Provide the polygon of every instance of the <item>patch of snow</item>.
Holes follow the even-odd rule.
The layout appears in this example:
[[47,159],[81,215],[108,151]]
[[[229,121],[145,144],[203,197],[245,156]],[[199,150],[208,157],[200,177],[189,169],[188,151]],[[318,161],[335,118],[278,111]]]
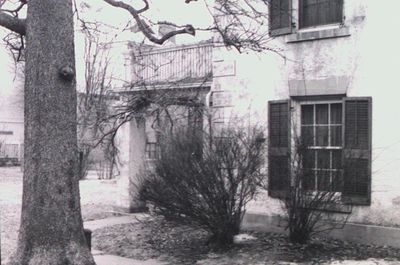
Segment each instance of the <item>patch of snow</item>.
[[241,234],[239,234],[234,237],[234,243],[239,244],[246,243],[250,241],[256,240],[257,238],[249,234],[243,233]]

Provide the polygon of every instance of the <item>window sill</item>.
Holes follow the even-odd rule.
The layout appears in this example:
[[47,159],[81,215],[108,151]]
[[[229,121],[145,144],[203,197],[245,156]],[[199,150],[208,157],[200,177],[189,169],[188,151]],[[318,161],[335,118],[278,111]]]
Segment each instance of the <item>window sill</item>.
[[342,27],[337,26],[337,27],[326,28],[322,28],[320,27],[311,29],[301,30],[294,34],[288,35],[286,38],[286,42],[289,43],[294,43],[308,41],[312,41],[316,40],[334,38],[345,37],[350,36],[349,28],[344,26]]

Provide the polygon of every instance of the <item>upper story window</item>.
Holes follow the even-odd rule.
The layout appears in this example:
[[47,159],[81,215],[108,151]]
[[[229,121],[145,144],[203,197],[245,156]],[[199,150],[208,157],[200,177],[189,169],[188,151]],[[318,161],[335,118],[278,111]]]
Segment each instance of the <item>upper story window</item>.
[[315,26],[331,24],[338,23],[342,23],[343,11],[343,0],[299,0],[299,28],[303,28]]
[[[342,23],[343,21],[343,0],[300,0],[296,1],[290,0],[269,0],[270,8],[269,12],[270,30],[271,35],[279,35],[291,33],[293,25],[298,25],[297,28],[300,29],[331,24]],[[298,6],[294,6],[296,2],[298,2]]]

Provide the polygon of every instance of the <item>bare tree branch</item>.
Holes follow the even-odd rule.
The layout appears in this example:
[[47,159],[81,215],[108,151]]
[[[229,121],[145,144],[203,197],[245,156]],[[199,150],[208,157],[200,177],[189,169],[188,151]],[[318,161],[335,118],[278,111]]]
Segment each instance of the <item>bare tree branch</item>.
[[21,19],[16,17],[14,17],[6,13],[4,12],[6,11],[0,11],[0,26],[1,26],[10,30],[21,35],[25,35],[26,31],[26,24],[25,19]]
[[102,0],[113,6],[124,9],[130,13],[135,20],[137,24],[140,31],[152,42],[158,44],[162,44],[169,39],[174,36],[181,34],[186,34],[195,35],[195,28],[191,25],[186,25],[181,29],[171,31],[167,33],[160,38],[156,37],[152,31],[140,17],[140,14],[148,9],[149,7],[147,0],[142,0],[145,4],[144,8],[138,10],[127,4],[121,1],[109,0]]
[[12,32],[10,32],[1,40],[3,40],[7,48],[11,53],[15,62],[25,61],[24,51],[25,49],[25,36]]
[[[14,9],[1,9],[1,11],[7,12],[13,14],[15,16],[17,16],[19,11],[27,4],[27,0],[19,0],[20,4]],[[5,2],[4,0],[2,3],[1,1],[0,7],[2,7]]]
[[136,12],[140,13],[139,14],[148,10],[149,9],[149,5],[147,0],[141,0],[145,3],[145,7],[144,7]]

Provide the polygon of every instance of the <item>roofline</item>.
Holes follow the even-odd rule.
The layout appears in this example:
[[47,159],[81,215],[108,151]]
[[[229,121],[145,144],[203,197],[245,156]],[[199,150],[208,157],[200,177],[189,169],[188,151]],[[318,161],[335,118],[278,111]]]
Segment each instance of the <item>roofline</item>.
[[209,46],[213,48],[214,44],[211,40],[210,42],[199,43],[193,44],[189,44],[177,45],[165,47],[160,47],[156,46],[146,47],[139,51],[133,47],[131,45],[130,49],[135,53],[139,53],[141,55],[149,55],[167,52],[178,50],[194,48],[205,47]]
[[112,93],[123,94],[132,94],[147,91],[169,90],[180,89],[210,89],[212,85],[212,81],[208,81],[206,82],[202,82],[186,84],[182,85],[172,86],[170,84],[154,85],[150,88],[141,88],[144,86],[135,86],[128,90],[123,88],[121,89],[116,89],[112,90]]

